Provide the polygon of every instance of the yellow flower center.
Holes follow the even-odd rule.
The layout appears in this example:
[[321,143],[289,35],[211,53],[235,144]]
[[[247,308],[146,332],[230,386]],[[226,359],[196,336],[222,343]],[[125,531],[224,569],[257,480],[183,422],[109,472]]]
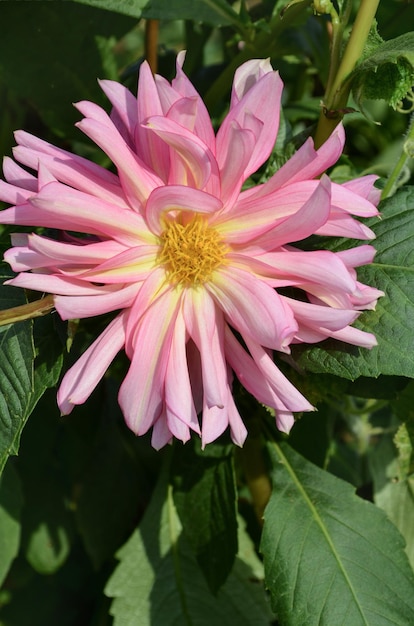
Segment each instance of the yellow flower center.
[[217,231],[207,225],[202,216],[196,214],[188,223],[182,224],[178,221],[166,221],[166,226],[160,238],[162,248],[158,259],[161,264],[165,265],[170,282],[176,284],[180,283],[187,286],[201,284],[209,280],[213,271],[224,262],[225,255],[228,250]]

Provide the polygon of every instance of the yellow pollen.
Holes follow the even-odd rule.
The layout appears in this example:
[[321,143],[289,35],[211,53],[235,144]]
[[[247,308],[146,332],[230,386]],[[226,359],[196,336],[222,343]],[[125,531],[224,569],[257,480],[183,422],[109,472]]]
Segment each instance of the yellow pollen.
[[182,224],[177,221],[166,221],[166,226],[160,238],[162,248],[158,259],[160,263],[166,267],[168,278],[174,284],[183,284],[187,286],[198,285],[208,281],[212,273],[219,265],[223,264],[225,255],[228,250],[217,231],[207,225],[206,221],[197,213],[187,224]]

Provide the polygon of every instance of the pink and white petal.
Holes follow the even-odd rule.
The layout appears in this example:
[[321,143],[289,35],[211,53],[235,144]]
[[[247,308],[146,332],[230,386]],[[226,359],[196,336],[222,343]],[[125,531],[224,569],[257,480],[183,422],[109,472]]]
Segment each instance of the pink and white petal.
[[279,370],[265,349],[249,338],[248,337],[245,341],[248,349],[259,369],[265,377],[268,383],[273,389],[283,405],[282,408],[294,412],[311,411],[315,409],[312,406],[306,399]]
[[140,215],[130,210],[126,210],[87,194],[58,183],[49,183],[35,196],[30,200],[30,204],[17,206],[13,209],[8,209],[2,213],[2,220],[7,216],[8,222],[23,225],[40,226],[107,236],[125,245],[136,245],[141,242],[150,243],[155,243],[155,238],[147,228],[144,220]]
[[228,269],[224,266],[219,272],[215,272],[213,280],[206,284],[207,288],[222,309],[232,326],[241,333],[243,337],[249,336],[262,345],[285,352],[289,351],[289,344],[298,328],[291,310],[277,293],[263,281],[240,269],[233,267]]
[[299,325],[303,324],[317,330],[321,328],[336,331],[341,329],[354,322],[360,314],[358,311],[350,310],[336,309],[326,306],[322,306],[289,298],[285,296],[281,296],[292,310]]
[[209,406],[205,403],[203,407],[202,416],[202,426],[201,433],[202,449],[204,449],[206,445],[216,440],[226,429],[229,424],[227,406],[225,405],[221,408],[217,406]]
[[12,185],[31,191],[36,192],[38,189],[37,181],[36,177],[29,173],[21,167],[11,158],[6,156],[3,160],[3,171],[6,181]]
[[342,251],[337,252],[336,254],[344,263],[349,269],[353,268],[358,267],[372,263],[376,253],[375,247],[365,244],[357,247]]
[[119,287],[114,285],[104,286],[99,286],[86,283],[75,278],[60,276],[47,273],[41,273],[23,272],[4,283],[14,286],[47,293],[51,293],[68,296],[98,296],[119,291]]
[[273,264],[282,277],[287,278],[300,279],[307,283],[313,283],[324,288],[330,288],[334,291],[342,291],[350,294],[354,291],[356,286],[355,281],[350,275],[345,265],[340,258],[334,253],[326,250],[314,251],[303,251],[285,248],[285,250],[270,253],[263,255],[262,259],[266,262]]
[[130,141],[134,142],[135,129],[138,121],[137,100],[131,92],[124,86],[116,81],[108,80],[98,80],[99,85],[114,108],[113,109],[116,113]]
[[156,235],[160,235],[165,228],[164,219],[166,215],[169,211],[181,211],[205,214],[210,214],[219,211],[222,207],[222,203],[218,198],[198,189],[193,188],[180,185],[168,185],[154,190],[148,199],[146,207],[146,217],[147,223],[151,231]]
[[231,98],[230,109],[234,108],[253,86],[264,76],[269,73],[273,73],[273,69],[268,58],[266,59],[254,59],[247,61],[237,68],[233,80]]
[[221,125],[216,138],[216,150],[218,154],[225,149],[229,127],[235,119],[242,128],[252,128],[251,121],[254,117],[261,123],[260,131],[255,138],[255,145],[244,174],[246,178],[260,167],[269,156],[274,146],[279,125],[279,114],[280,102],[283,84],[279,76],[275,71],[267,73],[247,91],[239,102],[232,107]]
[[159,450],[172,441],[173,436],[170,430],[169,431],[167,420],[165,415],[161,414],[154,424],[151,437],[151,445],[155,450]]
[[[142,282],[154,268],[158,250],[158,246],[148,246],[142,245],[127,249],[109,258],[95,267],[76,274],[80,278],[95,282],[101,282],[106,284],[132,282]],[[66,272],[71,273],[70,269]]]
[[[237,244],[245,244],[257,238],[257,244],[264,250],[272,250],[290,242],[299,241],[308,237],[325,224],[330,214],[330,182],[328,177],[324,176],[308,199],[292,214],[279,220],[275,219],[275,207],[264,210],[260,209],[238,218],[236,216],[221,224],[217,228],[227,242]],[[276,207],[280,199],[275,197]]]
[[27,235],[27,244],[30,250],[38,254],[48,258],[61,266],[66,264],[77,265],[88,265],[102,262],[127,250],[126,246],[113,240],[89,243],[85,243],[85,245],[76,245],[60,241],[53,240],[45,237],[34,234]]
[[[6,203],[16,205],[20,205],[26,202],[29,198],[33,196],[33,191],[24,189],[18,186],[16,186],[0,180],[0,200]],[[5,211],[1,211],[0,216],[0,223],[4,223],[3,218]]]
[[376,346],[378,342],[377,341],[375,335],[372,334],[353,327],[346,327],[344,329],[332,332],[331,335],[334,339],[355,345],[370,349]]
[[229,423],[231,438],[234,443],[242,448],[247,436],[247,430],[239,413],[233,398],[230,388],[228,390],[227,408],[228,420]]
[[226,368],[223,343],[224,325],[222,312],[218,310],[212,297],[204,288],[199,289],[195,288],[184,291],[184,300],[183,313],[187,331],[199,350],[201,359],[204,400],[204,405],[210,408],[214,406],[223,408],[226,400]]
[[[195,408],[188,368],[186,349],[186,329],[183,316],[179,310],[175,323],[170,353],[165,378],[165,402],[167,414],[167,420],[171,431],[176,436],[173,422],[179,421],[187,427],[187,433],[189,427],[200,435],[200,429]],[[179,438],[184,441],[182,437]],[[181,425],[178,426],[182,429]]]
[[380,200],[381,194],[381,190],[374,187],[374,183],[378,180],[378,176],[374,175],[366,175],[343,183],[342,187],[344,187],[350,190],[360,196],[364,197],[376,206],[377,206]]
[[[125,350],[131,361],[135,350],[136,340],[135,336],[139,328],[139,321],[146,313],[150,311],[154,303],[155,303],[169,291],[173,289],[166,280],[164,269],[159,267],[152,270],[145,279],[139,286],[136,297],[132,305],[131,313],[128,319],[127,328],[127,336]],[[179,295],[179,290],[175,288],[174,292]]]
[[217,156],[221,179],[221,198],[228,211],[233,206],[240,192],[241,187],[245,179],[245,170],[250,160],[255,140],[253,133],[247,129],[242,129],[235,119],[228,127],[227,138],[227,142],[223,148],[224,148]]
[[361,217],[369,217],[379,215],[376,206],[362,196],[356,193],[347,186],[334,183],[332,183],[332,205],[339,208],[347,213]]
[[[180,177],[178,178],[170,172],[169,184],[180,184],[194,186],[200,189],[207,188],[209,182],[215,189],[219,188],[219,175],[217,163],[213,154],[206,144],[193,133],[176,122],[165,117],[157,116],[147,119],[146,126],[151,129],[168,144],[173,151],[180,157],[185,167],[185,171],[180,173]],[[174,170],[174,157],[171,155],[171,170]]]
[[375,239],[375,233],[366,225],[351,217],[346,212],[332,210],[329,218],[324,225],[319,228],[315,233],[315,234],[323,236],[328,236],[343,237],[364,240],[368,240]]
[[295,422],[294,417],[292,413],[288,411],[276,411],[276,425],[279,431],[284,433],[289,434]]
[[163,410],[163,402],[165,377],[175,322],[178,310],[179,296],[176,291],[171,289],[164,292],[139,319],[135,320],[134,310],[132,308],[129,314],[130,319],[128,325],[136,323],[136,327],[133,338],[134,348],[129,370],[121,386],[118,399],[127,424],[135,434],[142,435],[153,425],[160,416]]
[[137,211],[139,211],[153,189],[164,184],[161,178],[144,163],[128,146],[108,116],[104,124],[100,119],[86,118],[75,124],[106,153],[118,169],[118,175],[126,197],[131,207]]
[[48,169],[58,180],[75,188],[122,207],[127,207],[127,205],[118,177],[104,168],[86,159],[54,146],[23,131],[18,131],[15,135],[19,145],[12,150],[16,160],[37,171],[40,161],[46,165]]
[[133,303],[139,288],[139,284],[133,284],[122,288],[102,293],[102,288],[97,289],[96,294],[86,295],[77,295],[73,296],[67,295],[56,295],[54,299],[55,308],[63,320],[92,317],[121,309],[129,308]]
[[192,98],[196,99],[197,106],[195,115],[194,130],[195,134],[209,147],[213,154],[216,154],[215,145],[215,136],[210,117],[206,107],[203,101],[189,79],[188,78],[183,71],[177,56],[176,76],[172,81],[172,87],[183,97],[187,99]]
[[63,415],[69,414],[75,405],[84,403],[90,395],[104,375],[110,364],[118,352],[122,349],[125,340],[124,323],[124,314],[120,314],[111,322],[103,332],[66,373],[60,385],[57,396],[58,404]]

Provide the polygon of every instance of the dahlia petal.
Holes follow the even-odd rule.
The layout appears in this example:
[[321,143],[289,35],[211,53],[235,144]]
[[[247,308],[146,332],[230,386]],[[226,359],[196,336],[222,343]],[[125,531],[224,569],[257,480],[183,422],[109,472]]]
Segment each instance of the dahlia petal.
[[148,246],[142,245],[137,247],[132,247],[112,256],[92,269],[87,270],[77,274],[78,277],[96,282],[102,282],[108,284],[112,283],[139,282],[144,280],[150,271],[154,268],[156,255],[158,250],[158,246]]
[[289,298],[285,296],[281,296],[292,310],[297,321],[301,324],[317,329],[321,328],[336,331],[341,329],[354,322],[360,313],[358,311],[350,310],[336,309],[326,306],[322,306]]
[[376,337],[372,334],[353,327],[347,327],[337,331],[333,331],[330,335],[337,340],[370,349],[377,345]]
[[170,442],[172,438],[172,434],[168,427],[168,425],[165,416],[160,416],[156,421],[153,426],[152,434],[151,439],[151,444],[154,449],[158,451]]
[[17,206],[2,212],[0,218],[3,223],[13,223],[34,226],[42,226],[67,230],[75,230],[91,234],[106,235],[126,245],[136,245],[139,241],[139,235],[148,237],[149,243],[153,243],[153,237],[147,229],[141,216],[134,212],[125,210],[90,195],[65,186],[59,183],[49,183],[35,196],[30,200],[30,204]]
[[98,80],[99,85],[106,96],[113,106],[115,112],[123,126],[126,134],[131,142],[134,140],[135,130],[138,121],[137,100],[127,88],[118,82],[110,80]]
[[124,325],[124,314],[120,314],[109,324],[103,332],[66,373],[60,385],[57,396],[59,408],[64,415],[69,414],[74,406],[85,402],[102,378],[116,354],[122,349],[125,340]]
[[234,121],[229,125],[226,149],[221,152],[218,157],[218,163],[220,171],[221,181],[221,198],[227,209],[232,207],[239,193],[245,177],[244,172],[249,162],[254,145],[254,135],[250,130],[241,128],[238,122]]
[[201,435],[202,449],[204,449],[206,445],[212,442],[222,435],[228,425],[228,413],[226,407],[208,406],[206,403],[203,408],[202,417],[202,428]]
[[[33,195],[33,191],[24,189],[18,186],[13,185],[0,180],[0,200],[9,204],[19,205],[24,203]],[[2,211],[0,215],[0,222],[2,222],[2,217],[6,211]]]
[[253,239],[258,238],[256,243],[263,249],[274,249],[290,242],[303,240],[315,232],[326,223],[330,212],[330,181],[325,175],[308,199],[292,214],[276,221],[274,207],[278,205],[279,199],[275,198],[274,205],[267,209],[259,209],[244,216],[231,218],[217,226],[217,230],[221,233],[228,243],[243,244],[247,243]]
[[[194,404],[188,367],[186,351],[186,330],[183,316],[181,311],[179,311],[176,319],[172,341],[171,349],[168,361],[165,382],[165,401],[167,413],[167,419],[170,429],[176,437],[177,435],[173,430],[173,422],[179,421],[186,425],[188,433],[188,426],[200,435],[200,429]],[[179,438],[184,441],[182,437]]]
[[[171,289],[164,292],[139,319],[133,340],[135,348],[132,355],[130,367],[119,391],[119,402],[127,424],[132,431],[139,435],[144,434],[158,420],[163,408],[163,393],[165,376],[176,315],[178,310],[179,294]],[[135,312],[132,306],[129,316],[134,318]]]
[[207,184],[211,178],[215,179],[215,187],[219,187],[219,177],[217,164],[213,154],[206,144],[193,133],[176,122],[165,117],[157,116],[153,116],[147,120],[146,127],[151,129],[169,145],[180,158],[185,167],[183,171],[179,169],[174,173],[175,166],[173,157],[171,163],[171,168],[169,184],[181,184],[195,187],[202,190]]
[[294,412],[312,411],[313,407],[304,397],[280,371],[268,354],[262,347],[247,337],[246,344],[257,366],[282,402],[285,407]]
[[273,69],[268,58],[266,59],[252,59],[247,61],[237,68],[233,80],[231,98],[230,109],[234,108],[253,86],[264,76],[269,73],[273,73]]
[[77,279],[64,276],[59,276],[46,273],[28,273],[22,272],[15,277],[5,282],[10,285],[31,290],[70,296],[92,296],[105,295],[119,290],[119,287],[114,285],[102,286],[92,285]]
[[247,430],[240,415],[238,411],[232,395],[229,388],[228,393],[227,409],[228,415],[228,422],[229,422],[231,438],[234,443],[242,448],[247,436]]
[[249,336],[262,345],[286,352],[289,344],[295,333],[297,326],[290,308],[286,306],[279,294],[261,280],[252,276],[243,270],[233,267],[229,271],[225,267],[216,272],[213,280],[205,285],[208,290],[219,304],[233,327],[241,333],[243,337]]
[[269,156],[274,146],[279,124],[279,108],[283,84],[277,72],[268,72],[245,92],[241,100],[232,107],[221,125],[216,138],[216,149],[218,154],[225,149],[229,128],[234,120],[238,122],[241,128],[246,128],[246,121],[251,129],[251,119],[255,118],[261,123],[259,132],[255,137],[255,145],[249,162],[244,173],[245,179],[260,167]]
[[38,186],[36,177],[29,173],[18,165],[12,158],[6,156],[3,160],[3,170],[4,176],[7,182],[27,190],[35,192],[38,190]]
[[163,184],[162,179],[153,172],[137,155],[133,153],[120,134],[108,116],[104,124],[100,119],[86,118],[75,124],[106,153],[117,167],[120,181],[128,201],[132,208],[139,211],[141,207],[153,189]]
[[206,214],[213,213],[220,210],[222,206],[222,202],[217,198],[201,190],[179,185],[170,185],[155,189],[148,199],[146,207],[146,219],[149,227],[154,234],[160,235],[165,226],[163,222],[163,218],[168,211],[183,211]]
[[335,212],[331,211],[329,218],[326,223],[317,230],[315,234],[323,236],[345,237],[363,240],[370,240],[375,238],[375,233],[364,224],[352,218],[344,212]]
[[379,203],[381,196],[381,190],[374,187],[374,183],[378,180],[378,176],[374,175],[366,175],[346,182],[341,186],[350,190],[356,194],[368,200],[375,205]]
[[107,291],[102,293],[103,288],[97,288],[95,294],[91,293],[87,295],[57,295],[54,299],[55,308],[62,320],[92,317],[98,315],[130,307],[133,302],[139,287],[135,284],[133,284],[117,290],[111,290],[107,287]]
[[204,395],[204,403],[208,408],[215,407],[224,408],[227,393],[225,384],[226,378],[226,371],[223,341],[224,326],[222,313],[217,308],[209,293],[203,289],[192,289],[185,292],[183,312],[187,330],[200,352]]
[[56,147],[23,131],[17,131],[15,135],[18,146],[13,149],[13,155],[19,162],[35,170],[39,168],[39,162],[44,163],[48,169],[58,180],[75,188],[117,205],[127,207],[125,199],[117,176],[102,167],[83,158]]

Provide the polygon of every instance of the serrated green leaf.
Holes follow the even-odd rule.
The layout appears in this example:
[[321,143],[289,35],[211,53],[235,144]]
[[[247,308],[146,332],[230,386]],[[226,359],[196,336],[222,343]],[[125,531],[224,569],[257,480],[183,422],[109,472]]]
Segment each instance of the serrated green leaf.
[[414,32],[410,32],[382,43],[358,65],[351,75],[353,95],[360,107],[363,99],[384,99],[395,108],[399,101],[403,99],[414,83]]
[[18,553],[20,542],[20,517],[23,500],[21,486],[19,478],[13,466],[9,463],[4,472],[0,478],[0,552],[1,556],[0,563],[0,586],[1,586],[7,574],[11,564]]
[[357,497],[351,486],[311,464],[286,445],[269,444],[273,492],[266,510],[261,548],[264,558],[266,582],[271,594],[273,606],[283,626],[296,626],[301,623],[310,626],[388,626],[414,623],[414,576],[403,549],[404,545],[402,537],[382,512],[372,504]]
[[[263,589],[255,576],[256,564],[252,572],[251,559],[243,561],[243,552],[237,559],[233,571],[216,596],[211,593],[186,540],[173,502],[172,489],[168,487],[165,474],[160,481],[141,524],[117,555],[121,562],[108,582],[105,592],[108,596],[115,598],[111,606],[111,613],[114,617],[114,626],[150,626],[157,624],[172,626],[179,624],[206,626],[217,624],[221,626],[269,626],[271,621]],[[241,542],[244,551],[248,540],[244,538]]]
[[[399,376],[414,377],[414,224],[414,187],[405,187],[380,205],[381,220],[376,218],[367,223],[375,231],[377,239],[373,243],[377,251],[376,257],[371,265],[361,268],[358,274],[360,281],[384,291],[385,296],[380,298],[375,311],[365,312],[354,325],[375,335],[379,345],[371,350],[355,347],[337,342],[326,342],[319,347],[298,346],[293,352],[302,367],[317,373],[328,373],[352,380],[361,376],[376,377],[382,374]],[[338,241],[330,244],[329,248],[335,251],[350,246]]]
[[406,551],[412,567],[414,570],[414,526],[413,522],[414,516],[414,476],[411,476],[401,481],[389,481],[380,491],[375,494],[375,503],[384,510],[403,536],[406,542]]
[[[215,444],[210,444],[208,454],[204,454],[199,439],[184,446],[175,445],[172,465],[172,477],[174,488],[174,500],[183,528],[211,590],[215,593],[225,581],[232,568],[237,551],[236,489],[233,465],[232,446]],[[217,455],[212,456],[210,448],[217,448]]]
[[148,2],[148,0],[73,0],[74,2],[87,5],[98,8],[116,12],[138,19],[142,16],[142,9]]
[[[27,420],[45,390],[56,383],[59,376],[62,364],[62,354],[56,349],[51,341],[50,320],[40,320],[40,326],[39,341],[40,345],[47,334],[48,348],[41,353],[34,369],[36,353],[33,341],[33,326],[31,322],[21,322],[0,328],[0,347],[2,355],[0,362],[0,475],[9,456],[18,453],[20,437]],[[4,285],[3,281],[11,276],[3,271],[0,277],[0,309],[6,309],[26,303],[24,291]]]

